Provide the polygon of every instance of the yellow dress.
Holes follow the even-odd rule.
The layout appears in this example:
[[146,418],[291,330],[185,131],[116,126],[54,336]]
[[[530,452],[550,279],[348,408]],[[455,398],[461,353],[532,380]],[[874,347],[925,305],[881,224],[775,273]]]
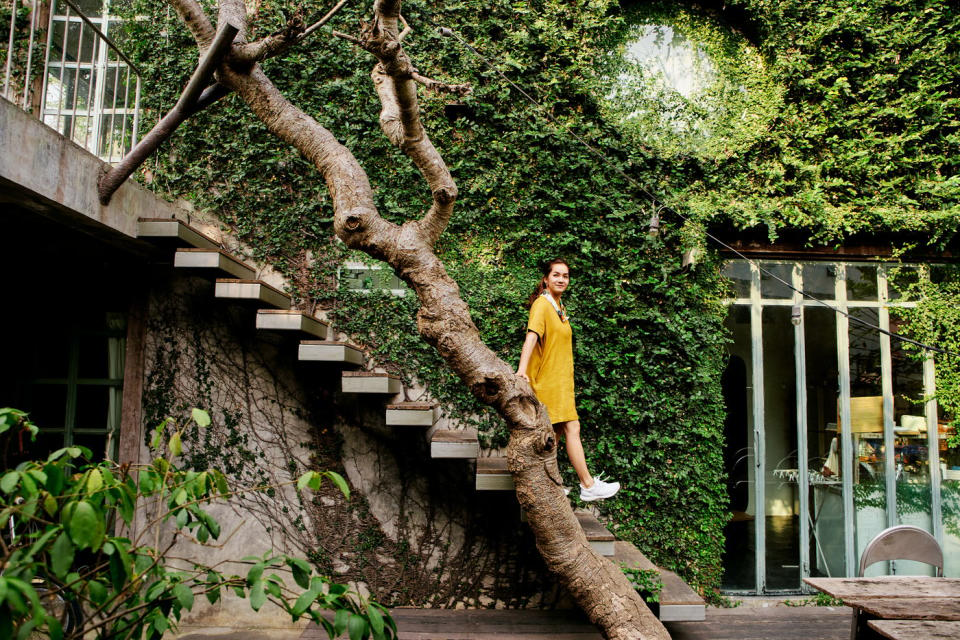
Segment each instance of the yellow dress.
[[538,399],[546,406],[551,423],[565,422],[579,419],[575,407],[574,384],[574,371],[572,345],[572,331],[569,321],[562,321],[556,310],[544,296],[540,296],[531,306],[527,329],[537,334],[539,338],[530,359],[527,370],[527,374]]

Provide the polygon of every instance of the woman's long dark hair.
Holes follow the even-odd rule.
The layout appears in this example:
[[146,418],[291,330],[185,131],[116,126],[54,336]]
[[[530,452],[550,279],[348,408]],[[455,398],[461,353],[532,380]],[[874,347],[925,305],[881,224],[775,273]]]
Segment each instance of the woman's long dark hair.
[[538,282],[533,292],[528,299],[527,304],[528,310],[533,304],[543,293],[546,289],[544,282],[544,280],[551,272],[554,266],[558,264],[564,264],[570,271],[570,266],[563,258],[556,258],[545,263],[541,269],[542,276]]

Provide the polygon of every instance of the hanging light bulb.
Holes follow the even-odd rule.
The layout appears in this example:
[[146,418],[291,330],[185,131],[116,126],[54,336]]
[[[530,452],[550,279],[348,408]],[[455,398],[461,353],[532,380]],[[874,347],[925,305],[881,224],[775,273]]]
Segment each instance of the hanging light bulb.
[[791,323],[795,326],[800,326],[802,319],[802,310],[800,305],[794,305],[792,308],[791,319]]
[[657,237],[659,233],[660,227],[660,221],[659,212],[655,210],[651,217],[649,222],[649,226],[648,235],[651,237]]

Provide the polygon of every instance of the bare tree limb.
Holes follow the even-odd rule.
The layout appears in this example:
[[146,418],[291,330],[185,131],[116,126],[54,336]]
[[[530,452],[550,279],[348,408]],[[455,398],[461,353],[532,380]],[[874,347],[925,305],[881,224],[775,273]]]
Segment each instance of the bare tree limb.
[[165,140],[169,138],[186,119],[227,94],[228,90],[218,83],[210,87],[206,87],[212,75],[227,53],[238,30],[234,25],[224,24],[219,30],[209,45],[175,106],[138,143],[119,163],[100,176],[98,183],[98,194],[101,204],[106,205],[120,186]]
[[231,61],[236,64],[250,64],[283,54],[306,39],[310,35],[323,26],[347,4],[348,0],[341,0],[331,10],[315,23],[305,28],[302,18],[299,14],[294,16],[282,30],[250,43],[236,47],[231,56]]
[[427,89],[440,93],[447,93],[463,97],[472,91],[472,87],[468,84],[449,84],[426,77],[415,71],[410,75],[414,81],[422,85]]
[[209,19],[196,0],[170,0],[170,4],[174,7],[181,19],[190,31],[197,42],[201,51],[203,51],[208,48],[214,37],[216,32]]
[[301,40],[307,37],[327,23],[331,19],[347,4],[348,0],[340,0],[328,13],[315,23],[306,29],[303,34]]
[[398,15],[399,19],[403,25],[403,29],[398,35],[398,41],[402,42],[407,35],[412,31],[411,27],[402,15]]
[[297,15],[288,21],[283,30],[249,43],[235,47],[231,57],[231,62],[237,64],[249,64],[282,54],[299,42],[304,31],[304,25],[301,16]]
[[247,42],[248,23],[245,3],[244,0],[219,0],[219,6],[218,25],[230,24],[234,26],[238,29],[238,33],[234,40],[235,43],[242,44]]
[[335,37],[343,39],[363,48],[363,44],[360,39],[345,33],[344,33],[335,30],[331,32]]
[[433,202],[428,212],[417,224],[424,231],[427,243],[431,246],[438,240],[449,221],[458,192],[448,168],[421,124],[415,82],[412,75],[417,72],[399,42],[398,23],[401,19],[399,3],[379,0],[375,3],[374,20],[361,31],[359,45],[374,55],[380,61],[371,74],[382,105],[380,120],[381,126],[388,139],[408,155],[423,175],[432,193]]

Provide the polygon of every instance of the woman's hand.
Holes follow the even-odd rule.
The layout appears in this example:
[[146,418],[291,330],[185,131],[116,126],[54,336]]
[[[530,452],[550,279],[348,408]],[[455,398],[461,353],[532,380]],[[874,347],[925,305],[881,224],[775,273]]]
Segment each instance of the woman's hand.
[[516,376],[527,381],[529,384],[530,380],[527,374],[518,370],[516,373]]

